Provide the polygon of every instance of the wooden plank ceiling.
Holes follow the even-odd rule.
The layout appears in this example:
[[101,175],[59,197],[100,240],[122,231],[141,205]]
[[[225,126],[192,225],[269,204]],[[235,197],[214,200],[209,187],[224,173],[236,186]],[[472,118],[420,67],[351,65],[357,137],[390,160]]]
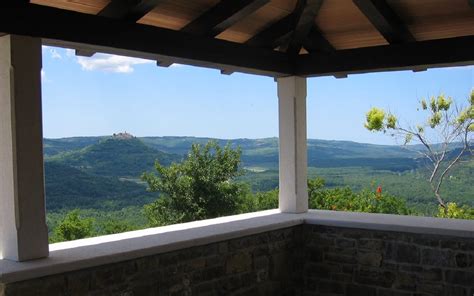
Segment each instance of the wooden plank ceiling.
[[[289,66],[285,71],[269,71],[270,76],[273,72],[274,76],[296,73],[300,67],[298,56],[314,63],[327,55],[333,59],[340,53],[345,55],[349,50],[361,49],[354,55],[363,54],[367,48],[386,48],[395,45],[403,51],[425,41],[439,53],[443,53],[449,49],[450,44],[441,40],[450,39],[473,50],[472,45],[474,33],[474,8],[471,0],[265,0],[74,0],[31,0],[30,3],[133,23],[181,32],[205,39],[211,38],[248,47],[285,53],[288,57]],[[349,67],[333,71],[319,71],[317,65],[304,71],[304,75],[327,75],[336,73],[354,73],[363,72],[363,64],[356,69]],[[474,60],[468,53],[458,58],[429,60],[427,66],[445,65],[446,63],[461,64],[471,64]],[[384,63],[368,67],[366,71],[383,70]],[[402,60],[399,68],[420,66],[413,62],[404,64]],[[164,65],[183,60],[183,56],[175,60],[170,58]],[[235,65],[229,65],[228,71],[242,70]],[[406,48],[399,45],[410,44]]]

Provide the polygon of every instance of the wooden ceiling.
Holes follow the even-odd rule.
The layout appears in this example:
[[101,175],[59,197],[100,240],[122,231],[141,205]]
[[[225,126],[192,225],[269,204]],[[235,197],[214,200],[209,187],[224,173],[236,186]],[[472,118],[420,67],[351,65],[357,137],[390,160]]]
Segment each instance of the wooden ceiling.
[[[417,41],[474,35],[474,10],[469,4],[468,0],[387,0],[388,4],[408,28]],[[324,0],[315,18],[315,24],[335,49],[347,49],[389,44],[352,0]],[[138,23],[176,30],[180,30],[195,19],[219,3],[219,0],[162,0],[156,1],[156,7],[137,21]],[[245,42],[272,24],[293,12],[296,8],[297,0],[271,0],[242,19],[220,34],[215,38],[241,43]],[[91,14],[98,14],[109,4],[111,0],[32,0],[33,3]]]
[[[472,44],[474,33],[474,0],[112,0],[32,0],[26,6],[46,6],[114,20],[165,29],[187,34],[207,40],[211,39],[224,41],[217,44],[225,47],[235,43],[243,46],[238,48],[251,47],[286,54],[289,65],[285,71],[277,71],[266,69],[259,69],[273,76],[289,74],[284,72],[298,72],[298,55],[314,62],[327,55],[332,59],[339,53],[346,54],[356,49],[372,49],[380,48],[380,54],[391,45],[405,50],[418,43],[433,46],[435,50],[441,45],[446,46],[438,53],[442,54],[449,49],[448,39],[455,41],[473,51]],[[443,60],[425,66],[451,63],[471,64],[474,59],[465,48],[462,57]],[[210,62],[207,66],[224,68],[228,64],[228,71],[254,72],[245,67],[241,68],[219,59],[219,63]],[[166,54],[168,60],[167,64],[174,62],[190,62],[185,54],[176,57]],[[316,71],[317,67],[315,71],[304,72],[304,75],[327,75],[337,73]],[[352,73],[363,72],[360,68],[353,71],[349,68],[341,73]],[[379,65],[375,67],[367,67],[367,71],[384,69]],[[397,68],[421,66],[410,63]],[[197,58],[189,54],[192,61]],[[160,56],[164,52],[156,52]],[[406,43],[407,47],[399,46]],[[312,55],[318,55],[315,60]],[[9,2],[18,0],[4,0]]]

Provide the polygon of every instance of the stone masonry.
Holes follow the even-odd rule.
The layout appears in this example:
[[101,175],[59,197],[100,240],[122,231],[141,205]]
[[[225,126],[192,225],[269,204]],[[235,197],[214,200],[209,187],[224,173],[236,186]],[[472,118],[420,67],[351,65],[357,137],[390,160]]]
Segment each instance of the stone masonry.
[[94,268],[4,285],[0,284],[0,296],[8,296],[103,295],[130,296],[164,295],[175,296],[210,295],[294,295],[291,282],[293,273],[291,256],[298,238],[302,236],[298,232],[302,227],[294,227],[231,240],[172,252]]
[[474,296],[474,240],[455,237],[312,225],[302,225],[291,228],[274,231],[148,257],[20,282],[0,285],[0,296],[109,295],[126,296],[159,295],[173,296],[186,295],[236,295],[356,296]]
[[474,296],[474,240],[443,236],[404,233],[309,225],[304,225],[304,231],[306,251],[306,258],[304,266],[304,291],[303,295],[307,296],[316,295],[355,295],[380,296]]

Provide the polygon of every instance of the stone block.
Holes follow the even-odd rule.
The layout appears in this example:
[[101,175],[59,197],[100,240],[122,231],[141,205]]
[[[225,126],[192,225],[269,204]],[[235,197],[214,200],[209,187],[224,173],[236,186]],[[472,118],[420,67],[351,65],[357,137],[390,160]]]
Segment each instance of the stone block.
[[366,285],[370,285],[385,288],[392,287],[395,281],[396,277],[395,273],[390,271],[384,271],[379,269],[373,268],[360,267],[360,269],[355,272],[355,282],[359,284]]
[[369,252],[367,253],[363,252],[359,252],[357,255],[357,260],[358,264],[363,265],[365,265],[375,267],[380,267],[382,262],[382,255],[381,253]]
[[454,252],[450,250],[446,250],[436,249],[427,248],[422,250],[421,255],[421,264],[426,265],[440,267],[444,268],[447,267],[455,267],[456,265],[455,261]]
[[227,258],[226,263],[226,274],[230,274],[251,271],[252,267],[252,258],[250,254],[246,252],[244,253],[240,253],[234,254]]
[[446,270],[445,273],[445,279],[447,283],[461,285],[461,286],[472,287],[474,286],[474,272],[463,271],[457,270]]
[[358,285],[350,284],[346,286],[346,295],[361,296],[376,296],[376,289],[372,287]]

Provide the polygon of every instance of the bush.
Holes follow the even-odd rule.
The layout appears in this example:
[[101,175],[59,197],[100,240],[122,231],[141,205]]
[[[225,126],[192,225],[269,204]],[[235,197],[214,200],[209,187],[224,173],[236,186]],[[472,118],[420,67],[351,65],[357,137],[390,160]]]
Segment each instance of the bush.
[[324,181],[321,179],[317,179],[308,181],[309,201],[309,206],[313,209],[318,209],[340,211],[362,212],[375,213],[395,214],[404,215],[412,214],[413,210],[408,207],[405,200],[380,192],[372,191],[366,189],[356,193],[347,187],[343,188],[327,189],[324,188]]
[[474,208],[466,206],[462,206],[462,207],[459,206],[455,203],[448,203],[446,207],[446,209],[440,206],[439,205],[438,212],[436,216],[436,217],[441,218],[462,219],[474,219]]
[[264,192],[258,192],[254,194],[248,194],[243,197],[241,201],[239,213],[244,213],[260,211],[272,209],[276,209],[280,206],[278,205],[279,197],[279,193],[278,188],[270,191]]
[[63,220],[57,226],[54,231],[53,237],[50,238],[51,242],[57,242],[75,240],[93,236],[93,219],[87,218],[81,218],[79,209],[75,209],[67,214]]

